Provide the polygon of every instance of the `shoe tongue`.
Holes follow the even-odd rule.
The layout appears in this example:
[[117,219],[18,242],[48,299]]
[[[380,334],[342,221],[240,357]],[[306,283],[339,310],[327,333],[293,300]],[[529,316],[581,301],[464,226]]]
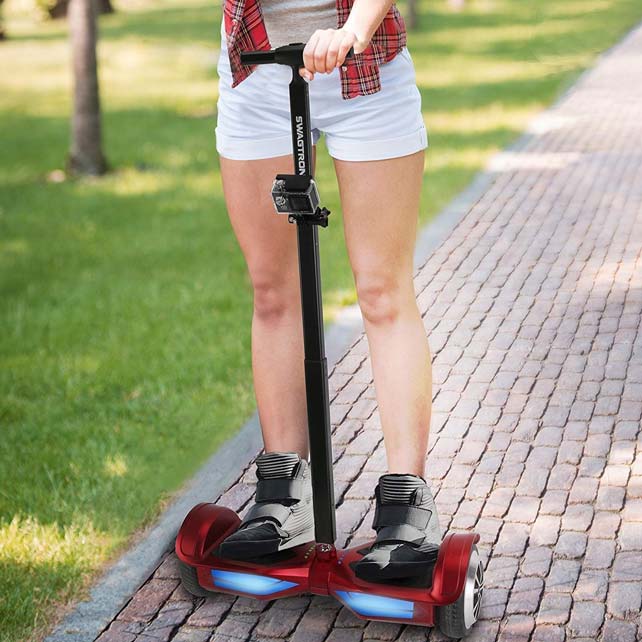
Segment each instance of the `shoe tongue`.
[[287,478],[292,477],[296,466],[300,459],[298,453],[285,453],[272,452],[259,455],[256,460],[257,467],[259,476],[264,479],[277,478]]
[[411,474],[387,474],[380,477],[379,481],[381,502],[383,504],[411,504],[414,491],[425,486],[425,482],[421,477]]

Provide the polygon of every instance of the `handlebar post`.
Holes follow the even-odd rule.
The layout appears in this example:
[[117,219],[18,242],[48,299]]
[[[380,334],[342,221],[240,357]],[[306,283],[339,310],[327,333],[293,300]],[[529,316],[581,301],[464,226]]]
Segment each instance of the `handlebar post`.
[[336,536],[329,395],[327,361],[324,342],[318,226],[327,227],[329,211],[319,206],[319,196],[313,177],[314,172],[312,150],[309,90],[307,81],[298,72],[303,65],[303,43],[293,43],[273,50],[241,53],[241,63],[246,64],[278,63],[290,66],[292,73],[289,89],[294,175],[278,174],[273,185],[272,194],[277,212],[288,213],[288,221],[297,224],[297,237],[303,325],[305,379],[312,482],[314,501],[315,540],[319,543],[333,545]]
[[293,148],[294,171],[296,175],[313,177],[314,173],[311,144],[310,108],[308,82],[300,75],[298,67],[292,67],[292,79],[289,85],[291,125]]

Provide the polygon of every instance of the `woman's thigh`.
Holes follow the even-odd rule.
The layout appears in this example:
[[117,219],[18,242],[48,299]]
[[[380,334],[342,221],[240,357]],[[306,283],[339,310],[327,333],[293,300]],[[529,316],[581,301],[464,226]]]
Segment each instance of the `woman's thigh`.
[[235,160],[220,156],[220,163],[223,188],[229,219],[247,264],[251,280],[255,288],[277,289],[282,288],[289,289],[298,283],[296,226],[289,223],[286,215],[276,213],[271,197],[272,184],[276,173],[290,173],[292,168],[292,157],[289,155],[256,160]]
[[424,166],[424,150],[404,156],[376,161],[352,161],[334,160],[340,192],[347,249],[358,292],[373,290],[375,295],[382,289],[389,290],[413,275],[413,260]]
[[[245,258],[254,289],[281,290],[285,296],[291,296],[299,286],[298,251],[296,225],[289,222],[287,214],[277,213],[271,196],[272,184],[277,173],[292,173],[293,157],[288,155],[255,160],[234,160],[220,155],[221,178],[228,216],[241,250]],[[312,157],[314,164],[316,160],[316,147],[314,145]]]
[[[246,261],[254,287],[270,290],[280,288],[290,292],[298,282],[296,226],[288,222],[287,215],[276,213],[271,197],[272,183],[277,173],[293,173],[293,164],[289,109],[289,70],[277,65],[260,66],[237,86],[231,87],[232,77],[226,49],[224,33],[221,28],[221,50],[217,68],[219,79],[219,97],[217,102],[216,147],[219,154],[224,194],[230,221]],[[316,150],[313,146],[313,159]]]
[[422,114],[421,95],[416,84],[414,65],[408,49],[404,47],[391,61],[380,67],[381,90],[375,93],[344,100],[340,97],[338,69],[334,70],[313,89],[318,75],[311,81],[311,96],[317,127],[325,133],[328,151],[333,158],[339,184],[347,248],[358,291],[373,291],[374,295],[382,288],[391,291],[402,279],[411,280],[422,184],[427,133]]

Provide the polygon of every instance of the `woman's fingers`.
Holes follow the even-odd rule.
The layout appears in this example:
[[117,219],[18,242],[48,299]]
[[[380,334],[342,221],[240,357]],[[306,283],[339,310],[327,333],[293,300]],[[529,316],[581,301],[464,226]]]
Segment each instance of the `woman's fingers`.
[[351,45],[354,49],[354,54],[359,54],[363,52],[369,46],[369,42],[365,40],[360,40],[358,34],[348,27],[348,29],[345,24],[341,29],[341,30],[350,35],[351,41],[350,39]]
[[301,75],[312,81],[316,69],[314,61],[314,54],[316,46],[320,36],[320,30],[316,30],[307,42],[303,52],[303,57],[304,67],[300,71]]
[[332,42],[334,29],[328,29],[324,30],[320,30],[318,39],[315,47],[313,56],[315,71],[325,73],[331,70],[327,68],[328,51]]
[[343,36],[337,29],[331,29],[329,35],[329,39],[325,59],[326,71],[329,72],[333,70],[337,65],[337,61],[340,47]]
[[338,66],[343,65],[346,55],[350,48],[357,44],[357,37],[353,32],[341,29],[334,29],[316,30],[309,39],[303,51],[303,57],[304,67],[300,69],[300,74],[309,80],[313,80],[314,72],[329,73]]
[[339,47],[336,64],[338,66],[343,65],[346,56],[351,47],[355,46],[357,41],[356,36],[351,32],[340,29],[336,31],[341,33],[341,37]]
[[332,30],[332,39],[328,48],[326,60],[326,66],[329,73],[334,68],[343,64],[347,53],[356,40],[355,35],[351,32],[340,29]]

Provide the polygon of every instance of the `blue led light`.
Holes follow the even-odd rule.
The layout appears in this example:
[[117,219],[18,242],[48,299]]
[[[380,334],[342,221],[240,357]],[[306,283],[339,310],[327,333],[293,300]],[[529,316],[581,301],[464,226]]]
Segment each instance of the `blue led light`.
[[253,595],[270,595],[298,585],[295,583],[266,576],[237,572],[213,569],[212,574],[214,585],[224,589],[240,592]]
[[357,592],[337,591],[337,594],[344,603],[355,612],[366,617],[376,617],[402,619],[411,619],[413,616],[414,602],[405,600]]

